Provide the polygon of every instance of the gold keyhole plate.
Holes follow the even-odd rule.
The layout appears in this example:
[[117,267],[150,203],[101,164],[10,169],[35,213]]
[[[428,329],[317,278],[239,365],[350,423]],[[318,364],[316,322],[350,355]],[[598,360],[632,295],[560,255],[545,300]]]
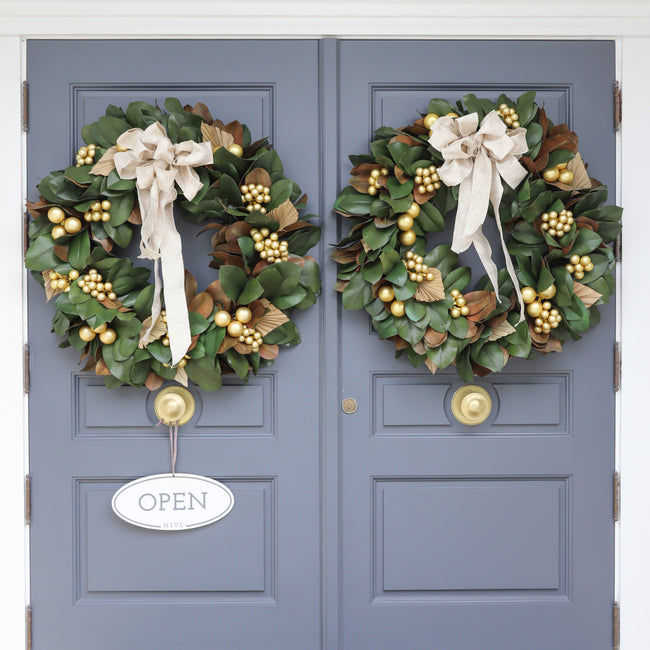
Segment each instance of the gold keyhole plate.
[[492,401],[488,392],[482,387],[475,385],[465,385],[457,390],[452,397],[451,406],[452,412],[455,418],[462,424],[470,426],[474,426],[483,423],[489,416],[492,409]]
[[172,424],[177,422],[180,425],[186,424],[193,416],[195,412],[195,401],[193,396],[189,390],[183,387],[177,386],[170,386],[161,390],[156,396],[154,403],[154,409],[156,416],[166,424]]

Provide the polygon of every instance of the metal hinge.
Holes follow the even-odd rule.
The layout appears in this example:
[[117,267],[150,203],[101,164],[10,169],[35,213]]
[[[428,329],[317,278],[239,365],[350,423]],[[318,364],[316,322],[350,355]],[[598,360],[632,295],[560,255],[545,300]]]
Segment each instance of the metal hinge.
[[616,133],[620,130],[622,119],[622,90],[620,81],[615,81],[614,86],[614,126]]
[[618,522],[620,518],[620,476],[618,471],[615,471],[613,477],[613,516],[614,522]]
[[30,526],[31,522],[31,477],[28,473],[25,477],[25,524]]
[[24,347],[24,393],[29,395],[30,389],[30,349],[28,344],[25,344]]
[[620,232],[614,241],[614,255],[616,263],[621,261],[622,247],[622,238]]
[[620,650],[620,607],[618,602],[613,602],[613,650]]
[[29,214],[25,211],[23,222],[23,256],[25,255],[29,247],[29,230],[30,218]]
[[23,81],[22,84],[22,130],[26,133],[28,130],[28,106],[29,86],[27,81]]
[[26,627],[25,634],[25,644],[26,650],[32,650],[32,609],[31,605],[27,605],[25,615],[25,623]]
[[621,363],[620,344],[617,340],[614,345],[614,389],[616,393],[620,390],[621,376]]

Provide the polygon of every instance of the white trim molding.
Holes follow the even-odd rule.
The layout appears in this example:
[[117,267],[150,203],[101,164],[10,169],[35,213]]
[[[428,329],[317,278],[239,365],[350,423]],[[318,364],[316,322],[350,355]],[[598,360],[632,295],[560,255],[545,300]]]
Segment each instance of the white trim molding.
[[647,371],[650,355],[640,342],[650,324],[650,300],[645,299],[650,242],[647,153],[650,149],[648,66],[650,62],[650,4],[645,0],[570,0],[535,3],[516,0],[434,3],[421,0],[259,0],[248,3],[216,0],[92,0],[33,1],[29,0],[0,0],[0,122],[4,128],[0,176],[4,185],[0,195],[4,248],[0,260],[3,306],[0,330],[4,359],[0,382],[3,423],[3,459],[0,486],[5,505],[0,563],[0,646],[20,650],[25,644],[24,608],[28,598],[28,531],[24,524],[23,484],[27,465],[27,423],[23,388],[24,298],[25,274],[22,261],[24,174],[24,139],[21,130],[21,83],[24,73],[22,50],[25,38],[203,38],[260,37],[455,38],[616,39],[618,64],[624,93],[624,117],[619,143],[619,204],[624,206],[623,264],[618,284],[619,326],[623,364],[618,413],[617,460],[622,486],[621,520],[617,529],[617,594],[621,607],[621,650],[647,650],[650,633],[650,431],[648,424]]

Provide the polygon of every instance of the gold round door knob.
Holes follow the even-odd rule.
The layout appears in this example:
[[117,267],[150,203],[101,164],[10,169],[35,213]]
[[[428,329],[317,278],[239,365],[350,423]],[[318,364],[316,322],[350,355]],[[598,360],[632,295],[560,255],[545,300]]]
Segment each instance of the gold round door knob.
[[458,389],[454,394],[452,398],[451,405],[452,412],[455,418],[462,424],[470,426],[474,426],[483,423],[489,416],[492,409],[492,401],[488,392],[482,387],[475,385],[467,385]]
[[195,410],[195,401],[193,395],[185,388],[177,386],[170,386],[161,390],[156,396],[154,403],[154,409],[156,416],[166,424],[178,423],[180,426],[186,423],[193,417]]

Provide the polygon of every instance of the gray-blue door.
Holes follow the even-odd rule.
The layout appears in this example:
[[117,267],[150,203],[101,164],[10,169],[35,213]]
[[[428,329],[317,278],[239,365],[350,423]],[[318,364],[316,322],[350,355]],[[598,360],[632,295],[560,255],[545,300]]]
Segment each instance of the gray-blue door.
[[[336,271],[323,244],[324,294],[318,306],[299,315],[303,341],[243,388],[234,381],[217,394],[194,390],[200,413],[181,430],[178,470],[221,478],[235,493],[236,507],[224,520],[200,530],[162,534],[128,526],[110,511],[111,493],[132,478],[169,469],[167,433],[153,427],[152,398],[145,389],[104,389],[101,379],[79,372],[72,351],[57,349],[48,325],[52,314],[35,282],[29,292],[32,383],[30,402],[30,458],[32,478],[32,597],[34,650],[182,649],[193,650],[339,650],[591,650],[610,647],[614,564],[611,484],[614,461],[612,362],[614,310],[608,306],[598,327],[563,352],[523,363],[510,361],[507,372],[478,381],[491,393],[496,407],[485,425],[470,429],[454,422],[449,396],[461,383],[453,372],[432,376],[394,358],[392,347],[371,333],[364,313],[343,312],[332,288]],[[30,106],[27,179],[31,199],[37,179],[67,163],[79,144],[81,126],[97,118],[107,105],[177,96],[184,103],[205,102],[220,119],[246,121],[255,137],[270,135],[290,176],[310,195],[311,211],[326,214],[323,242],[338,240],[337,223],[328,213],[338,190],[347,183],[348,154],[365,152],[374,127],[406,125],[436,95],[452,100],[469,91],[486,96],[537,89],[552,120],[565,121],[581,136],[581,150],[593,176],[614,187],[614,148],[611,100],[615,48],[608,42],[529,42],[215,41],[77,42],[31,41],[27,53]],[[201,260],[208,244],[183,226],[186,261],[202,285],[213,275]],[[347,416],[337,407],[345,396],[358,400],[358,412]]]

